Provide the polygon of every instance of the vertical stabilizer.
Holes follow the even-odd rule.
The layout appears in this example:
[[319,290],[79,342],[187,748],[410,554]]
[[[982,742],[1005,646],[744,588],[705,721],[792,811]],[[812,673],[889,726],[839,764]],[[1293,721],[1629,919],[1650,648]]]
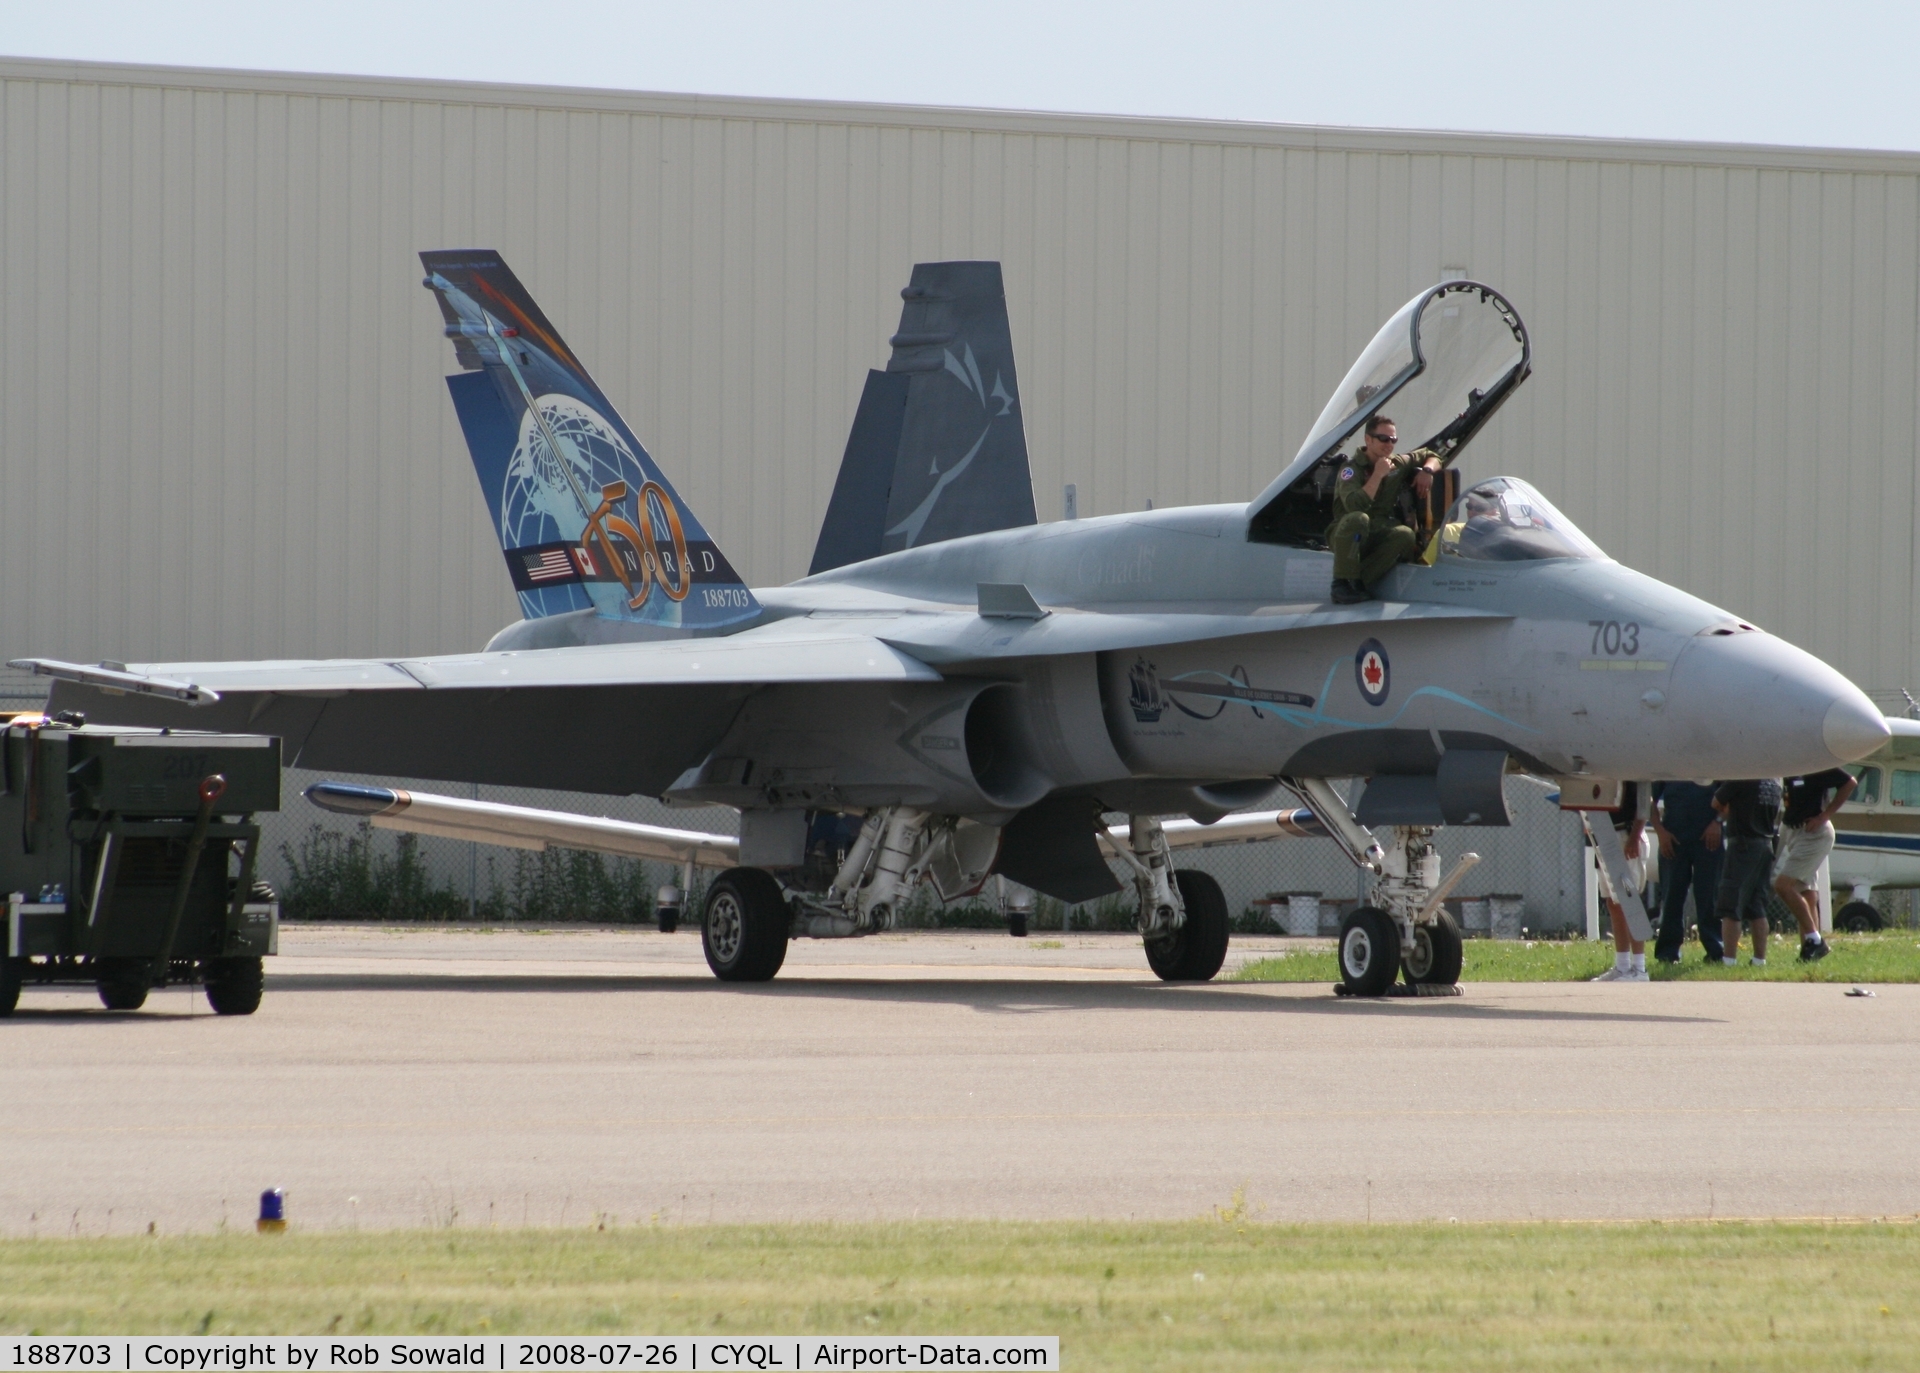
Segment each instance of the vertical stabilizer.
[[608,618],[678,629],[716,629],[757,617],[760,607],[700,523],[501,258],[492,249],[422,252],[426,287],[434,292],[463,371],[447,381],[526,618],[590,609]]
[[1036,516],[1000,263],[994,262],[918,263],[902,296],[905,303],[886,372],[870,372],[809,572],[818,573],[888,552],[983,532],[1034,524]]

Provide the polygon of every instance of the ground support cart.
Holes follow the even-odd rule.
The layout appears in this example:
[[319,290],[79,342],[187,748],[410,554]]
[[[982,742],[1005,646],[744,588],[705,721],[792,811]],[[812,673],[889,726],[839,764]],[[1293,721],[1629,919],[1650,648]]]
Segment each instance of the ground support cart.
[[88,726],[80,716],[0,715],[0,894],[5,900],[5,945],[0,958],[0,1016],[12,1015],[23,987],[59,983],[91,983],[109,1010],[137,1010],[152,988],[183,983],[202,985],[214,1010],[223,1015],[250,1015],[262,1000],[264,956],[277,952],[278,902],[255,874],[260,831],[251,816],[279,809],[280,741],[267,736]]

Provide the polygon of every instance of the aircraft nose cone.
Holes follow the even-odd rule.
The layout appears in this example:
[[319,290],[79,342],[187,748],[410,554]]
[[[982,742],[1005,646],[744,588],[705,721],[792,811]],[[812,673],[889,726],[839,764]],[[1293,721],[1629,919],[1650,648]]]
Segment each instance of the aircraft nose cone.
[[1664,709],[1669,775],[1728,778],[1778,777],[1809,773],[1866,756],[1886,742],[1892,734],[1871,701],[1839,672],[1814,656],[1765,632],[1750,631],[1728,636],[1704,636],[1693,641],[1676,659]]
[[1891,731],[1884,718],[1864,697],[1836,699],[1827,711],[1822,724],[1822,740],[1838,762],[1851,762],[1867,756],[1887,743],[1891,737]]

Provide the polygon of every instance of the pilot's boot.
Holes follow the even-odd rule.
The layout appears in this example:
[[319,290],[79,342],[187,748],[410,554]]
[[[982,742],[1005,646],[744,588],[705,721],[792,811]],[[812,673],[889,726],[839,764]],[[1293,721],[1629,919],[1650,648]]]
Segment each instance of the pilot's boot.
[[1355,604],[1375,599],[1364,584],[1356,579],[1335,578],[1331,584],[1330,598],[1333,603],[1342,605]]

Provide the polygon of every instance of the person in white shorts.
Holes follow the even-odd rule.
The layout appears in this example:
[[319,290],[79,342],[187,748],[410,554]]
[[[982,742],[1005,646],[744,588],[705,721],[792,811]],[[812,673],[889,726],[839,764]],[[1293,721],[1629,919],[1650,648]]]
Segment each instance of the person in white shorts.
[[1786,778],[1783,783],[1783,839],[1775,862],[1773,888],[1796,919],[1802,936],[1799,960],[1810,963],[1824,957],[1829,950],[1819,930],[1817,894],[1811,891],[1820,867],[1834,848],[1836,837],[1832,819],[1856,789],[1856,780],[1843,769],[1834,768],[1819,773]]
[[[1629,781],[1623,784],[1621,804],[1606,817],[1621,838],[1626,865],[1626,881],[1629,896],[1647,891],[1655,860],[1645,833],[1646,813],[1641,800],[1651,794],[1647,784]],[[1590,980],[1648,982],[1644,942],[1633,939],[1621,901],[1623,895],[1616,890],[1604,861],[1597,865],[1601,894],[1608,910],[1616,952],[1615,966]],[[1584,827],[1590,824],[1585,812],[1580,815]],[[1593,842],[1590,826],[1587,839]]]

